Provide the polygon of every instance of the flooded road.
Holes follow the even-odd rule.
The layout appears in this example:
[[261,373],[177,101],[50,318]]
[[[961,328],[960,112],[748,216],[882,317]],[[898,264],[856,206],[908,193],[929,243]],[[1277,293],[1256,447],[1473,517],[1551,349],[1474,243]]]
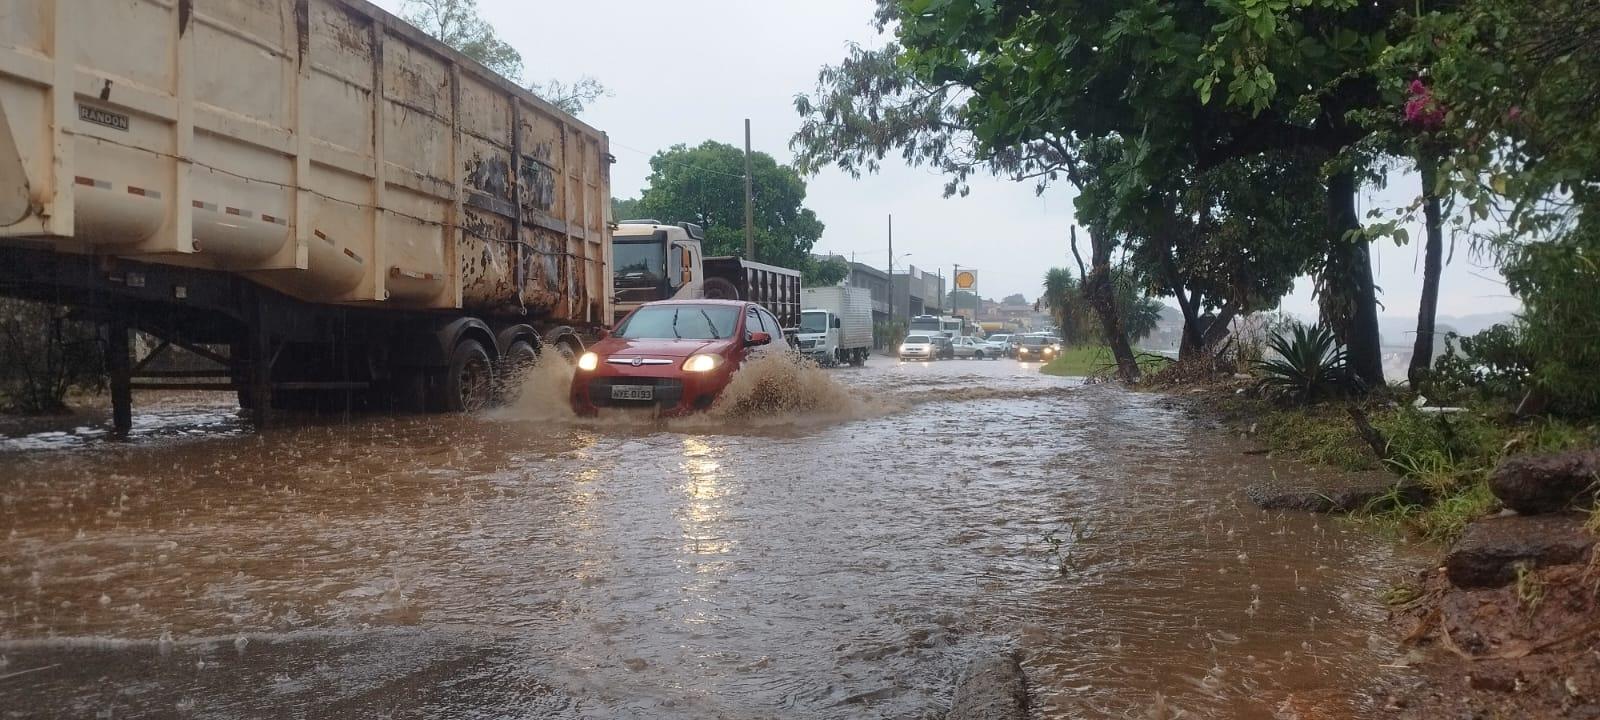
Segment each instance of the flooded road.
[[1389,542],[1331,519],[1260,512],[1243,500],[1243,485],[1276,470],[1163,398],[1043,376],[1010,360],[902,365],[876,356],[866,368],[795,379],[788,391],[815,398],[800,414],[766,412],[764,403],[674,424],[574,422],[545,389],[531,388],[516,407],[477,417],[369,418],[250,434],[224,408],[162,407],[140,418],[133,443],[107,443],[92,430],[7,438],[0,449],[0,717],[940,718],[968,659],[1006,647],[1021,650],[1039,717],[1269,717],[1291,692],[1327,691],[1352,703],[1330,716],[1366,714],[1357,690],[1395,656],[1378,623],[1386,570],[1404,565]]

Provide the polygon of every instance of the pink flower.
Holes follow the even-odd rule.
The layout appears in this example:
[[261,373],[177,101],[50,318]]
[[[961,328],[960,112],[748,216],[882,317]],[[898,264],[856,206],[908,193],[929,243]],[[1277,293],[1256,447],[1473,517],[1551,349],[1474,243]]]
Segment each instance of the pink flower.
[[1404,106],[1405,123],[1427,130],[1435,130],[1443,126],[1446,113],[1444,106],[1433,97],[1430,89],[1421,78],[1415,78],[1408,87],[1410,95]]

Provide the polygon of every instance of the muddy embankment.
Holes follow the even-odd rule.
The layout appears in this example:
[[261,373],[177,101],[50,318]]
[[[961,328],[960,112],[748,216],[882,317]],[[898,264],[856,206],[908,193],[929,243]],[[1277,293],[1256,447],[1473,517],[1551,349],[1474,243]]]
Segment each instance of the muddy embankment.
[[[1488,486],[1498,502],[1494,511],[1473,521],[1451,546],[1418,546],[1437,560],[1410,576],[1390,577],[1388,629],[1400,649],[1369,689],[1385,716],[1400,718],[1600,718],[1600,565],[1595,556],[1596,537],[1590,520],[1600,471],[1600,451],[1590,450],[1551,455],[1512,456],[1495,469]],[[1345,472],[1327,468],[1310,468],[1252,480],[1246,496],[1263,509],[1356,515],[1399,502],[1415,507],[1434,501],[1421,486],[1384,472]],[[1248,418],[1228,418],[1232,432],[1253,433]]]

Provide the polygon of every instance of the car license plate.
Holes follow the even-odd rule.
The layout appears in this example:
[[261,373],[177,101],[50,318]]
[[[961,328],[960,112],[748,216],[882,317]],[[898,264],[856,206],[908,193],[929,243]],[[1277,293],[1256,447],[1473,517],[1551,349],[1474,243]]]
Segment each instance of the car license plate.
[[611,389],[611,398],[615,400],[623,400],[648,401],[653,400],[653,386],[643,385],[614,385]]

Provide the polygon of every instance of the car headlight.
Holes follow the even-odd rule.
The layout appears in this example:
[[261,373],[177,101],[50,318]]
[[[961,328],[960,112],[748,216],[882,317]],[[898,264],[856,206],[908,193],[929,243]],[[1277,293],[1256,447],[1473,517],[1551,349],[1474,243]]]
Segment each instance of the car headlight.
[[907,345],[903,344],[898,348],[901,353],[906,352],[907,348]]
[[592,371],[596,369],[598,365],[599,359],[597,354],[593,352],[585,352],[579,359],[577,365],[580,370],[588,371]]
[[1052,353],[1054,352],[1054,348],[1048,347],[1048,346],[1043,349],[1044,354],[1045,353]]
[[684,362],[683,370],[687,372],[701,373],[711,371],[717,368],[724,362],[721,356],[713,354],[697,354],[690,357]]

